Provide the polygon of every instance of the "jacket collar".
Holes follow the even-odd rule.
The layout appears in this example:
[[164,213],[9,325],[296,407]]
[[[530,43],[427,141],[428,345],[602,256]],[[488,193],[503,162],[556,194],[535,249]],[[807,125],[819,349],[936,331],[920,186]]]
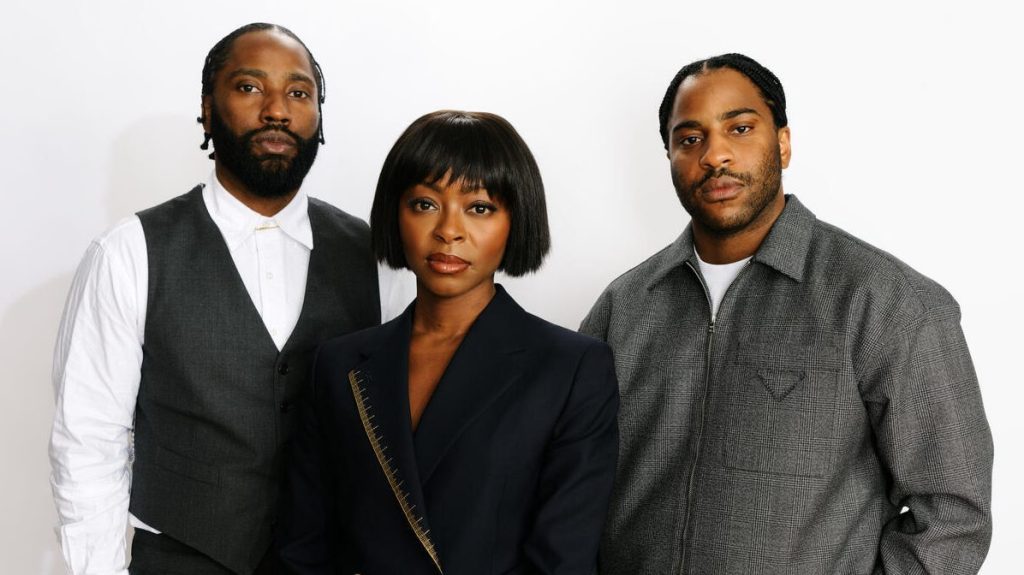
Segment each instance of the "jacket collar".
[[[753,256],[753,261],[759,262],[772,268],[798,282],[802,281],[806,265],[816,217],[793,195],[786,195],[786,205],[763,242]],[[683,232],[666,250],[662,261],[658,263],[652,273],[651,286],[655,285],[675,269],[687,263],[695,270],[699,270],[699,263],[694,249],[691,223],[687,225]]]
[[407,518],[425,548],[437,562],[430,538],[423,490],[446,453],[472,421],[521,376],[522,366],[530,364],[525,358],[530,350],[524,327],[530,316],[498,285],[494,296],[472,325],[448,365],[420,419],[416,433],[412,432],[408,394],[408,357],[415,301],[398,317],[381,327],[382,333],[375,343],[359,351],[362,358],[350,375],[358,384],[357,403],[371,413],[373,424],[371,442],[377,441],[387,453],[388,462],[401,487],[391,486],[403,510],[412,509]]

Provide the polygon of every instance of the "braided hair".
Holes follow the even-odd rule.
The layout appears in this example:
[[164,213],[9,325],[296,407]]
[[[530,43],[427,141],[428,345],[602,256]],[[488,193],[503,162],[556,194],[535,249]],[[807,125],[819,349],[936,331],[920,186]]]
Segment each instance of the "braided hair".
[[686,78],[713,70],[724,68],[730,68],[744,75],[758,88],[765,103],[771,112],[776,129],[780,129],[788,125],[785,94],[781,83],[775,74],[751,58],[739,53],[729,53],[694,62],[681,68],[669,85],[659,109],[660,132],[666,151],[668,147],[669,128],[668,123],[679,87]]
[[[321,118],[318,128],[318,139],[321,144],[325,143],[322,118],[322,105],[325,101],[326,97],[324,77],[320,66],[302,40],[291,31],[283,26],[274,24],[257,22],[245,25],[233,31],[215,44],[211,49],[206,57],[202,73],[202,97],[212,96],[214,89],[214,77],[225,64],[230,57],[235,40],[246,33],[270,30],[281,33],[297,41],[305,50],[314,73],[318,96],[318,114]],[[204,131],[204,141],[199,148],[207,150],[212,136]],[[202,124],[208,119],[204,116],[199,116],[197,122]],[[213,159],[215,154],[211,153],[209,158]]]

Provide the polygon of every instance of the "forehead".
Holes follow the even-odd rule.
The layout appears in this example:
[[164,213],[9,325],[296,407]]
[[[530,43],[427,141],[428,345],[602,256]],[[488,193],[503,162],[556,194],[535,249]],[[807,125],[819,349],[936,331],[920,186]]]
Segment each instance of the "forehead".
[[754,109],[765,118],[771,119],[771,113],[756,85],[743,74],[730,68],[720,68],[690,76],[682,82],[677,92],[673,108],[673,118],[677,120],[684,119],[716,118],[729,111],[747,108]]
[[263,71],[269,74],[284,74],[301,73],[313,79],[314,75],[308,54],[301,44],[293,38],[282,33],[272,30],[264,30],[246,33],[235,39],[228,59],[217,75],[229,74],[238,68],[249,68]]

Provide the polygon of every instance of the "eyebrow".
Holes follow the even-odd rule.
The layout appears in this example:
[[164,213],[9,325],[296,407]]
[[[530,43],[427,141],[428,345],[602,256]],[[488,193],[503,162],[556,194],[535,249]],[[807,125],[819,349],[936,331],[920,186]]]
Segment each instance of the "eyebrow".
[[[762,115],[758,111],[752,108],[740,108],[725,112],[717,118],[721,121],[727,120],[746,114],[753,114],[758,116]],[[671,132],[674,133],[680,129],[699,128],[702,124],[695,120],[686,120],[673,125]]]
[[[241,76],[249,76],[259,78],[266,78],[270,76],[265,71],[254,68],[240,68],[231,72],[228,77],[231,79]],[[312,85],[314,82],[308,75],[297,72],[291,72],[287,78],[289,82],[304,82]]]

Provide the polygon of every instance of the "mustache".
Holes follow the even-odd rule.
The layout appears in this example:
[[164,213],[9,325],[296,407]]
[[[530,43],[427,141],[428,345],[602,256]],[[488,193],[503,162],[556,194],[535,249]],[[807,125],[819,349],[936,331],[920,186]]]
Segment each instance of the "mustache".
[[732,171],[725,167],[723,167],[716,169],[710,169],[706,171],[704,176],[693,186],[694,190],[698,189],[705,185],[710,179],[727,176],[743,182],[745,184],[749,185],[753,182],[753,178],[749,175]]
[[252,140],[261,135],[268,133],[277,133],[286,135],[299,144],[305,144],[308,140],[298,135],[283,125],[276,125],[272,124],[245,133],[242,137],[242,141],[247,145],[251,144]]

